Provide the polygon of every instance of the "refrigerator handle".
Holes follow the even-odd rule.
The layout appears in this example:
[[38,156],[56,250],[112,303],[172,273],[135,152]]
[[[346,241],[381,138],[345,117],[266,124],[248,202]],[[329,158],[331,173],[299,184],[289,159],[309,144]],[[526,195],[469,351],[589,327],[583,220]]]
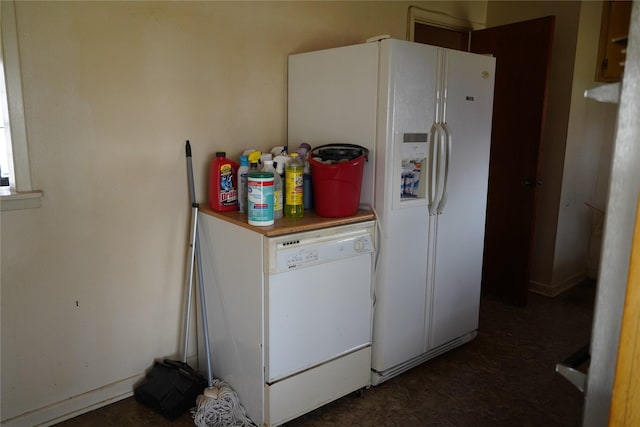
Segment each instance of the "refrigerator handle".
[[443,153],[444,173],[443,189],[441,198],[437,208],[437,214],[442,214],[447,201],[447,191],[449,170],[451,161],[452,145],[452,136],[447,123],[442,123],[441,128],[443,129],[445,136],[445,141]]
[[438,209],[442,199],[444,186],[442,180],[444,169],[443,161],[446,142],[446,136],[443,128],[440,123],[435,123],[435,127],[437,130],[438,139],[436,144],[434,144],[434,150],[437,154],[434,160],[436,165],[435,170],[435,177],[434,182],[436,190],[432,208],[430,212],[432,214],[438,214]]
[[438,153],[439,149],[438,149],[440,138],[439,124],[434,123],[430,131],[428,152],[427,171],[427,179],[428,205],[429,215],[435,215],[437,206],[436,201],[438,186],[439,157]]

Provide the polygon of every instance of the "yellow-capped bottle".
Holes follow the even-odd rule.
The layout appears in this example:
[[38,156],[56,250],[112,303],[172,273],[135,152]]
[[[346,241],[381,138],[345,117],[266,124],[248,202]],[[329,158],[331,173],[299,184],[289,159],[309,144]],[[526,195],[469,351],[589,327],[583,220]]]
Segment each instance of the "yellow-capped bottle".
[[285,168],[285,196],[284,215],[287,217],[298,218],[302,218],[304,214],[303,185],[304,165],[299,158],[297,153],[291,153],[291,157]]

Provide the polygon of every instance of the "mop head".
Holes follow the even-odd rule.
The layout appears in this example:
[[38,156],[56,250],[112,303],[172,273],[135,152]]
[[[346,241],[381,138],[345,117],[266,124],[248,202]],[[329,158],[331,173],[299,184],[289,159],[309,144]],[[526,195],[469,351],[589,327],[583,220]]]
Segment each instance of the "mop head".
[[196,400],[196,407],[193,411],[194,424],[199,427],[252,427],[257,425],[247,416],[245,409],[240,403],[237,395],[233,389],[227,384],[220,380],[214,380],[211,387],[208,387],[203,394],[198,396]]

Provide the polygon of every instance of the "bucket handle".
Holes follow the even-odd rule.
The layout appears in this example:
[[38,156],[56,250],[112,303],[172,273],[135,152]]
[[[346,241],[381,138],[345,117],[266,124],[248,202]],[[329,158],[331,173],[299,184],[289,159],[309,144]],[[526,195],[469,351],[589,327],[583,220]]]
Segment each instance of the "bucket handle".
[[326,144],[315,147],[310,151],[311,155],[316,150],[324,148],[338,148],[342,147],[346,148],[359,149],[363,151],[363,155],[365,156],[365,161],[368,161],[368,157],[369,151],[366,147],[364,147],[354,144],[344,143],[334,144],[336,143],[332,144]]

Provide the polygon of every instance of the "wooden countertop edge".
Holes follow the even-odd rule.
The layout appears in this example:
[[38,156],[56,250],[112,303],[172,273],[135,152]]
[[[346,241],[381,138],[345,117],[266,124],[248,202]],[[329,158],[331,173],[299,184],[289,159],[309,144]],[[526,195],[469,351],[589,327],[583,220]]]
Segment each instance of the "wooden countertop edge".
[[294,233],[307,231],[336,226],[351,224],[375,219],[375,215],[373,211],[365,210],[358,210],[354,215],[346,217],[334,218],[321,217],[313,211],[307,210],[305,212],[303,218],[296,219],[284,217],[276,220],[273,225],[267,226],[255,226],[248,224],[247,214],[236,211],[229,211],[221,212],[215,211],[207,207],[200,207],[199,211],[203,213],[229,222],[244,228],[257,232],[266,236],[271,237]]

